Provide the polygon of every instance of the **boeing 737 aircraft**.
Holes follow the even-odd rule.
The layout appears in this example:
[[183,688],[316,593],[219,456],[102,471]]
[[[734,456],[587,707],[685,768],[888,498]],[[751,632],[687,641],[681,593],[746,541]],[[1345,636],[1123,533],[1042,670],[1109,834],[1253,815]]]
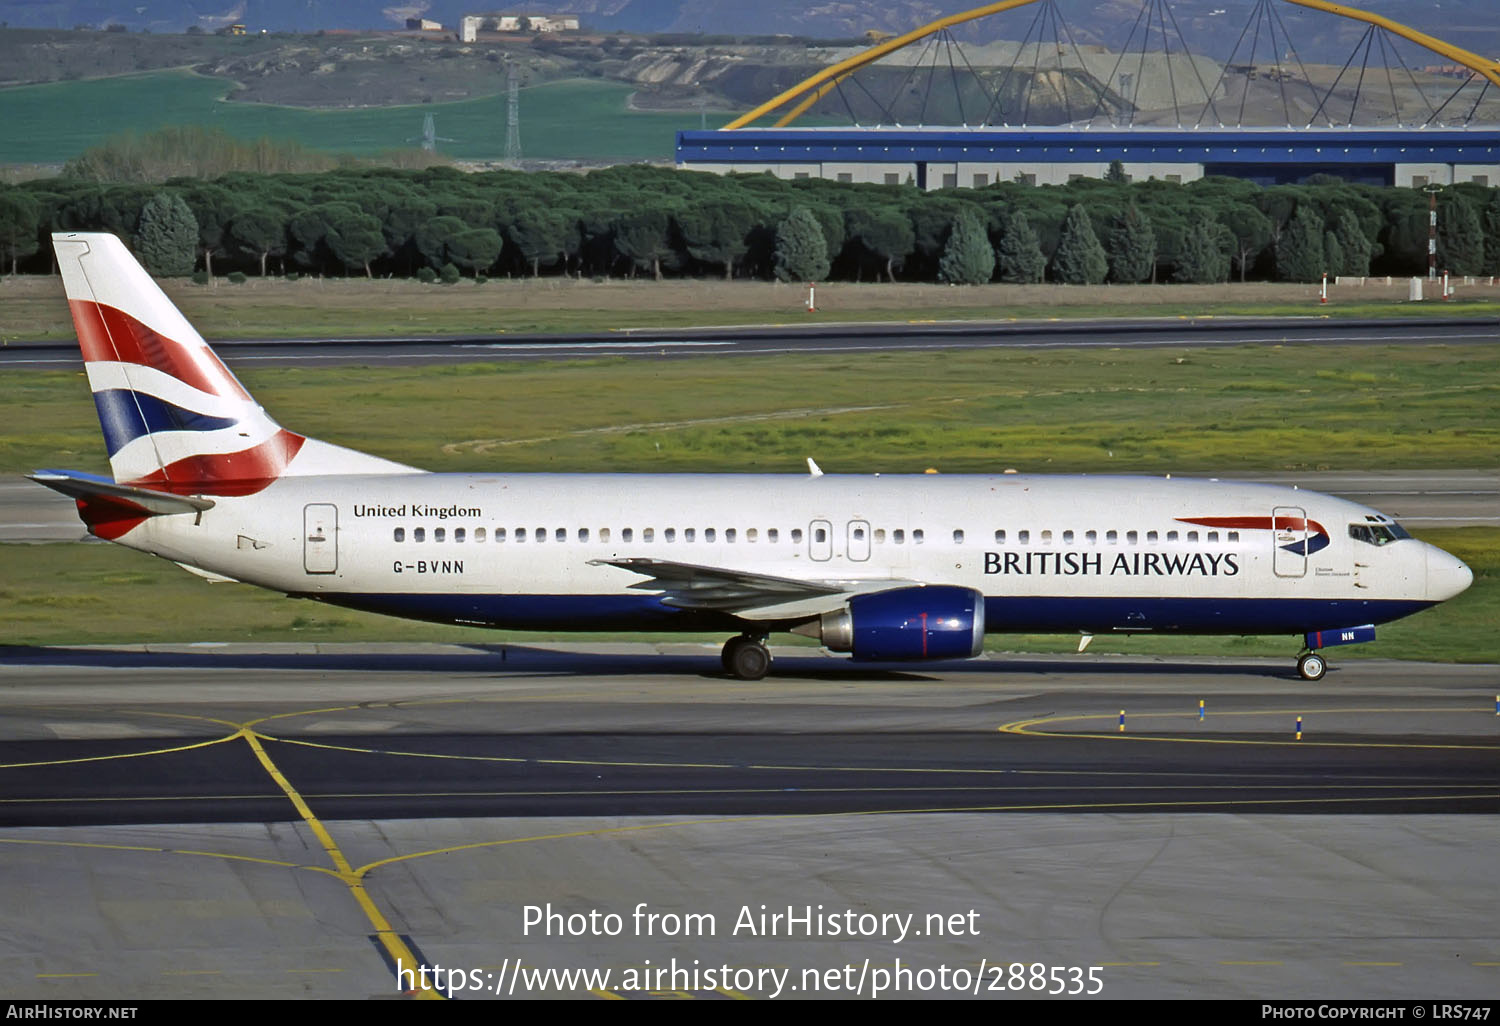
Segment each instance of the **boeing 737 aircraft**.
[[910,661],[977,656],[986,632],[1130,633],[1292,634],[1306,641],[1297,669],[1309,681],[1323,677],[1322,647],[1373,639],[1375,627],[1462,593],[1473,578],[1466,565],[1372,509],[1326,495],[1266,485],[1148,477],[823,475],[810,460],[807,475],[435,474],[298,435],[270,418],[112,234],[57,234],[52,237],[110,459],[113,479],[69,471],[39,471],[33,479],[72,497],[92,534],[168,559],[213,580],[230,579],[342,606],[437,622],[504,629],[732,633],[721,658],[728,675],[754,681],[769,672],[768,634],[794,631],[859,660]]

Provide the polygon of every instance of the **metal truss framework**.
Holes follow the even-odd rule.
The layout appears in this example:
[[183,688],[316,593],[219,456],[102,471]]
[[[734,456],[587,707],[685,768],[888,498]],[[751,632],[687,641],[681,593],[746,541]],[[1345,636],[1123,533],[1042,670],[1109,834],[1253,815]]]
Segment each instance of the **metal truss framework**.
[[[949,64],[953,66],[950,28],[982,18],[1038,3],[1051,7],[1053,0],[1001,0],[990,4],[938,19],[823,69],[751,111],[729,122],[723,130],[744,128],[777,111],[783,111],[773,125],[779,128],[789,125],[827,95],[841,89],[855,72],[898,50],[931,37],[940,45],[946,40],[949,46]],[[1500,87],[1500,62],[1488,59],[1384,17],[1326,0],[1278,0],[1286,3],[1365,23],[1371,26],[1334,83],[1317,107],[1320,113],[1363,45],[1368,65],[1375,29],[1381,29],[1449,59],[1470,70],[1471,76],[1443,105],[1432,109],[1434,119],[1462,88],[1477,77],[1486,80],[1485,91],[1492,85]],[[1142,14],[1147,17],[1147,35],[1152,31],[1149,14],[1160,6],[1161,32],[1164,47],[1170,55],[1171,45],[1166,26],[1166,0],[1145,0]],[[1209,97],[1204,113],[1212,107],[1211,94],[1204,90]],[[1054,11],[1054,36],[1058,32]],[[1179,30],[1177,39],[1186,47]],[[1365,68],[1360,68],[1361,84]],[[992,111],[986,111],[986,123]],[[1142,42],[1142,59],[1146,44]],[[934,52],[934,67],[938,58]]]

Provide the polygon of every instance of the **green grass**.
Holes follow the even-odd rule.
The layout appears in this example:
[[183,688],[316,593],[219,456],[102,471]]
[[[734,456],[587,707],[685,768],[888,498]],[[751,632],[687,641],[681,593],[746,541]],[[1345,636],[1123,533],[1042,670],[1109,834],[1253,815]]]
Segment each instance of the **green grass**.
[[[166,125],[199,124],[220,128],[237,138],[294,140],[320,150],[363,155],[412,146],[427,113],[435,116],[439,135],[456,141],[439,144],[445,155],[466,159],[499,159],[505,152],[506,98],[502,95],[461,102],[367,109],[319,110],[224,101],[233,83],[184,71],[166,71],[91,80],[0,89],[5,115],[0,163],[62,163],[119,132],[146,132]],[[522,147],[527,159],[671,159],[677,130],[700,127],[698,112],[642,113],[625,109],[631,87],[611,82],[564,80],[527,87],[520,92]]]
[[[1500,439],[1500,350],[1484,346],[1244,347],[1234,348],[1023,352],[1002,350],[678,359],[611,359],[562,363],[498,363],[458,366],[245,370],[242,377],[278,421],[300,432],[433,470],[464,471],[798,471],[809,455],[831,472],[983,472],[1011,467],[1030,472],[1236,472],[1397,467],[1458,468],[1495,466]],[[97,423],[82,372],[9,372],[0,381],[0,471],[22,472],[41,467],[106,468]]]
[[[7,624],[6,644],[41,645],[214,642],[386,642],[517,643],[566,637],[555,633],[502,632],[424,624],[331,607],[243,585],[208,583],[165,561],[113,545],[111,544],[0,545],[0,622]],[[1500,528],[1466,528],[1424,531],[1419,536],[1463,558],[1475,572],[1475,585],[1459,598],[1379,630],[1376,643],[1332,649],[1333,661],[1365,657],[1500,663],[1500,639],[1493,627],[1500,622]],[[1299,643],[1291,637],[1206,638],[1202,637],[1098,637],[1090,652],[1158,656],[1293,656]],[[992,651],[1075,652],[1076,637],[991,634],[986,647]],[[722,642],[722,635],[688,635],[709,642]],[[587,634],[572,637],[588,639],[623,636]],[[799,640],[777,636],[777,644]]]

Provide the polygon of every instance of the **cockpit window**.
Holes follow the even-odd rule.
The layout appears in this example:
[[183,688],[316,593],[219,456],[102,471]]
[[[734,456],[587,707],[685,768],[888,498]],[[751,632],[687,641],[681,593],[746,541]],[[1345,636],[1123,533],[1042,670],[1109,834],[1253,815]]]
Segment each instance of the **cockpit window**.
[[1351,538],[1370,544],[1379,546],[1410,537],[1408,533],[1397,524],[1392,523],[1349,524],[1349,534]]

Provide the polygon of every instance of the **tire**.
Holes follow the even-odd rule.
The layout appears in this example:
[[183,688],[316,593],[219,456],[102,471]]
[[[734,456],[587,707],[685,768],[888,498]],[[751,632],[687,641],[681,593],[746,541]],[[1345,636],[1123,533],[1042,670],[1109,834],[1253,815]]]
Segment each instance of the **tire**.
[[1324,677],[1327,667],[1326,662],[1322,656],[1316,653],[1309,653],[1298,660],[1297,669],[1300,676],[1306,681],[1318,681]]
[[728,671],[732,677],[740,680],[753,681],[763,679],[769,671],[771,660],[769,652],[759,640],[746,637],[732,639],[725,652]]

